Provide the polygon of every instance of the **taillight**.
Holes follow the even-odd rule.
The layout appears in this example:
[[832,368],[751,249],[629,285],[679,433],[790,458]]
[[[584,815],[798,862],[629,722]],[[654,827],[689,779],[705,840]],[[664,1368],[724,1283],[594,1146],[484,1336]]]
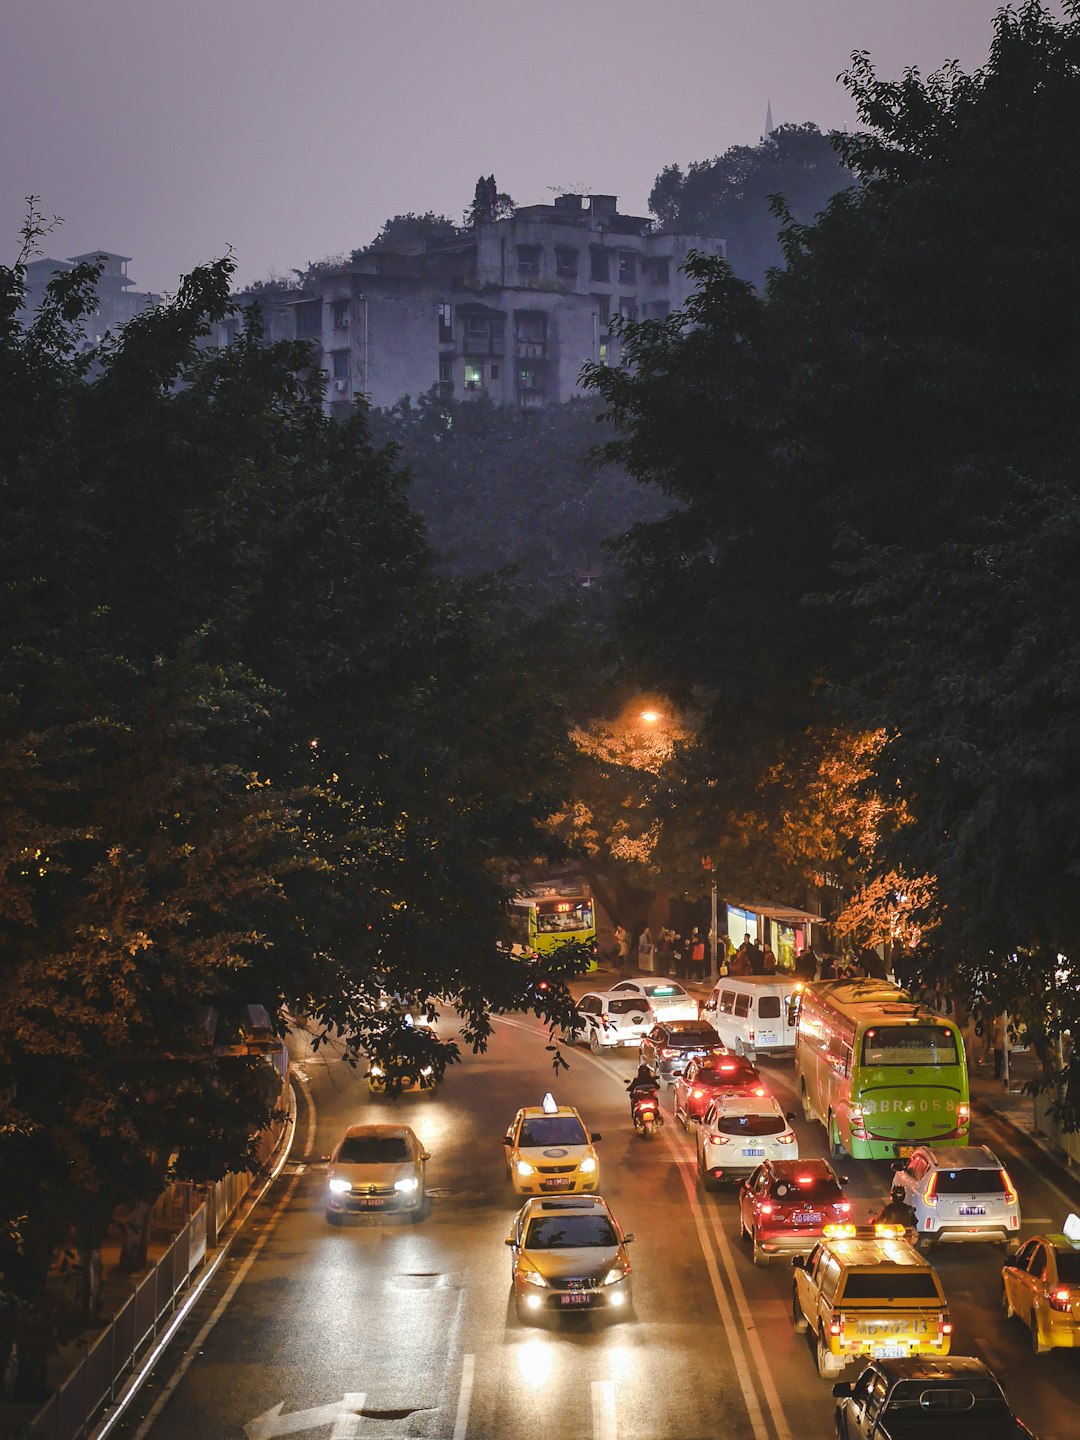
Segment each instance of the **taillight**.
[[936,1172],[932,1174],[924,1196],[925,1203],[929,1205],[936,1205],[936,1196],[938,1176]]
[[783,1145],[789,1145],[795,1143],[796,1138],[794,1134],[790,1132],[787,1132],[777,1137],[777,1143]]
[[662,1047],[660,1051],[661,1058],[673,1058],[677,1056],[679,1052],[677,1048],[667,1047]]
[[753,1094],[759,1097],[765,1097],[766,1092],[764,1087],[757,1087],[753,1092]]
[[832,1336],[838,1336],[842,1333],[843,1325],[843,1318],[841,1317],[830,1321],[829,1326],[829,1334]]
[[850,1202],[842,1201],[837,1203],[835,1207],[840,1214],[850,1214],[851,1208]]
[[852,1139],[866,1139],[866,1134],[863,1118],[863,1111],[861,1105],[856,1104],[851,1107],[851,1114],[850,1131]]
[[775,1206],[770,1202],[765,1201],[759,1207],[759,1213],[763,1215],[772,1215],[775,1210]]
[[957,1118],[957,1134],[966,1134],[969,1128],[970,1116],[970,1105],[965,1102],[958,1103]]
[[1051,1307],[1057,1311],[1067,1312],[1071,1309],[1072,1293],[1069,1289],[1061,1288],[1050,1293],[1048,1300]]
[[755,1030],[753,1027],[749,1027],[747,1032],[748,1036],[748,1041],[753,1043],[755,1039]]
[[1005,1186],[1005,1195],[1006,1203],[1011,1205],[1017,1203],[1018,1196],[1015,1188],[1006,1170],[1002,1169],[1001,1174],[1003,1182]]
[[952,1322],[943,1319],[940,1324],[940,1331],[942,1335],[951,1335],[953,1328]]
[[696,1099],[702,1098],[705,1093],[702,1089],[694,1089],[692,1092],[692,1097]]

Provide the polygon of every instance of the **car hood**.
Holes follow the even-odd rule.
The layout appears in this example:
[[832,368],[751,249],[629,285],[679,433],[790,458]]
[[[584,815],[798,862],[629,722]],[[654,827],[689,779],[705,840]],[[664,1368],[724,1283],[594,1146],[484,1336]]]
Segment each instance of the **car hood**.
[[616,1263],[619,1257],[618,1247],[588,1247],[553,1251],[525,1251],[525,1259],[547,1280],[558,1280],[577,1277],[602,1279]]
[[330,1165],[328,1178],[348,1179],[354,1188],[365,1188],[371,1186],[383,1189],[392,1187],[397,1180],[417,1175],[418,1167],[413,1161],[376,1164],[355,1164],[335,1162]]
[[554,1163],[577,1164],[587,1156],[593,1153],[591,1145],[580,1144],[576,1145],[566,1145],[548,1144],[541,1146],[519,1146],[516,1152],[520,1158],[535,1166]]

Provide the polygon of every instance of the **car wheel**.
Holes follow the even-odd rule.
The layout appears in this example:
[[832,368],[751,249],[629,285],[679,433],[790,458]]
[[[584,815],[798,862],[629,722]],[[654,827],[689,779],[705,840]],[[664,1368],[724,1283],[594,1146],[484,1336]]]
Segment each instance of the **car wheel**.
[[594,1028],[590,1034],[590,1038],[589,1042],[591,1051],[595,1055],[599,1055],[602,1048],[599,1041],[598,1033]]
[[804,1117],[807,1122],[811,1122],[815,1119],[807,1090],[804,1084],[801,1087],[801,1100]]
[[715,1187],[715,1181],[708,1173],[704,1164],[703,1155],[699,1148],[697,1166],[699,1179],[703,1189],[707,1192],[711,1192]]
[[793,1284],[792,1293],[792,1321],[794,1330],[799,1334],[805,1334],[808,1329],[808,1322],[801,1309],[798,1297],[797,1290]]
[[747,1228],[740,1211],[739,1221],[740,1227],[740,1237],[743,1242],[752,1240],[752,1235],[751,1230]]
[[751,1236],[753,1248],[752,1249],[752,1260],[755,1265],[764,1267],[768,1265],[771,1257],[761,1248],[756,1229]]
[[837,1363],[837,1358],[829,1351],[822,1333],[819,1329],[816,1346],[816,1363],[819,1376],[824,1379],[833,1378],[843,1366]]
[[1037,1312],[1033,1308],[1030,1319],[1030,1328],[1031,1346],[1033,1354],[1038,1356],[1046,1353],[1050,1347],[1042,1338]]
[[341,1224],[342,1217],[339,1213],[326,1209],[325,1216],[327,1223],[333,1226],[337,1226]]
[[745,1048],[742,1040],[737,1038],[735,1045],[735,1052],[738,1057],[743,1058],[745,1057]]
[[1014,1318],[1015,1312],[1009,1298],[1007,1287],[1003,1283],[1002,1287],[1001,1302],[1002,1312],[1006,1320],[1010,1320]]
[[409,1214],[409,1218],[412,1223],[418,1223],[426,1217],[428,1203],[425,1191],[421,1191],[420,1197],[418,1203],[415,1207]]

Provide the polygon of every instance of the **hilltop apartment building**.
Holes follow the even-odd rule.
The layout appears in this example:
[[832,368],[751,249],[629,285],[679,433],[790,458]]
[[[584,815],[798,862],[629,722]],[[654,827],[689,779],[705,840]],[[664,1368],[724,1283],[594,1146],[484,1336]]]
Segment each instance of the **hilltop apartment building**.
[[[327,412],[344,417],[358,394],[380,409],[433,390],[455,399],[487,395],[497,404],[536,409],[580,394],[580,371],[585,361],[619,364],[618,339],[609,329],[614,316],[661,319],[684,304],[692,289],[681,268],[690,250],[723,256],[723,241],[655,232],[651,219],[619,214],[615,196],[566,194],[549,203],[518,208],[512,217],[482,225],[458,240],[410,254],[377,252],[359,255],[346,266],[321,268],[302,288],[241,293],[239,300],[258,299],[269,339],[303,339],[312,343],[316,363],[327,372]],[[215,342],[224,346],[234,339],[241,323],[235,316],[217,327]]]
[[41,303],[47,285],[56,273],[69,271],[81,263],[101,263],[102,270],[96,286],[97,307],[84,321],[87,346],[100,343],[107,331],[116,331],[143,310],[160,304],[162,296],[149,292],[140,292],[132,288],[136,282],[127,275],[127,266],[131,258],[104,250],[90,252],[63,260],[44,258],[32,260],[26,266],[26,298],[23,310],[28,315],[32,315]]

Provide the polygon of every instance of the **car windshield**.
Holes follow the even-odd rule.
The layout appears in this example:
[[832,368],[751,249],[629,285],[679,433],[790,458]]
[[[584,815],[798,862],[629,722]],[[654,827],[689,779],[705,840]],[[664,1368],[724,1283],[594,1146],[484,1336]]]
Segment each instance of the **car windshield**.
[[1080,1284],[1080,1251],[1071,1250],[1063,1251],[1059,1249],[1057,1253],[1057,1268],[1059,1281],[1064,1284]]
[[572,1214],[562,1213],[535,1218],[529,1224],[525,1245],[525,1249],[536,1250],[600,1247],[611,1248],[619,1244],[610,1218],[601,1214]]
[[809,1206],[818,1207],[832,1204],[841,1199],[841,1191],[837,1181],[823,1177],[810,1177],[800,1182],[797,1176],[795,1180],[779,1179],[774,1181],[770,1189],[770,1198],[791,1204],[798,1208]]
[[574,1116],[540,1116],[527,1118],[522,1124],[518,1144],[523,1147],[583,1145],[587,1143],[587,1137],[581,1122]]
[[608,1002],[608,1013],[613,1016],[623,1016],[633,1014],[642,1014],[647,1008],[646,1003],[640,998],[616,998]]
[[675,999],[685,997],[687,993],[682,987],[672,983],[666,984],[646,984],[642,986],[645,994],[651,998],[663,999]]
[[406,1141],[403,1136],[355,1136],[346,1138],[341,1142],[336,1159],[340,1162],[355,1164],[383,1164],[404,1162],[410,1158]]
[[694,1079],[703,1085],[710,1086],[729,1087],[747,1082],[757,1078],[758,1072],[750,1062],[738,1058],[725,1059],[715,1066],[699,1068]]
[[940,1305],[941,1301],[930,1271],[919,1268],[906,1268],[883,1266],[874,1271],[849,1273],[843,1293],[843,1301],[860,1300],[909,1300]]
[[686,1027],[672,1028],[668,1031],[663,1043],[674,1048],[699,1049],[711,1049],[717,1042],[716,1031],[706,1023],[700,1026],[688,1024]]
[[918,1410],[940,1412],[971,1411],[988,1416],[1009,1414],[1008,1406],[1000,1387],[990,1377],[964,1376],[952,1381],[907,1380],[899,1382],[894,1388],[889,1401],[889,1409]]
[[910,1065],[954,1065],[959,1063],[954,1033],[944,1025],[924,1025],[906,1026],[894,1025],[874,1027],[866,1031],[863,1042],[862,1063],[867,1066]]
[[715,1130],[722,1134],[737,1136],[766,1136],[782,1133],[786,1127],[786,1122],[781,1115],[755,1113],[746,1115],[720,1115],[715,1122]]
[[1000,1195],[1005,1193],[1005,1184],[1001,1170],[992,1169],[964,1168],[955,1170],[939,1170],[936,1174],[936,1194],[941,1195]]

